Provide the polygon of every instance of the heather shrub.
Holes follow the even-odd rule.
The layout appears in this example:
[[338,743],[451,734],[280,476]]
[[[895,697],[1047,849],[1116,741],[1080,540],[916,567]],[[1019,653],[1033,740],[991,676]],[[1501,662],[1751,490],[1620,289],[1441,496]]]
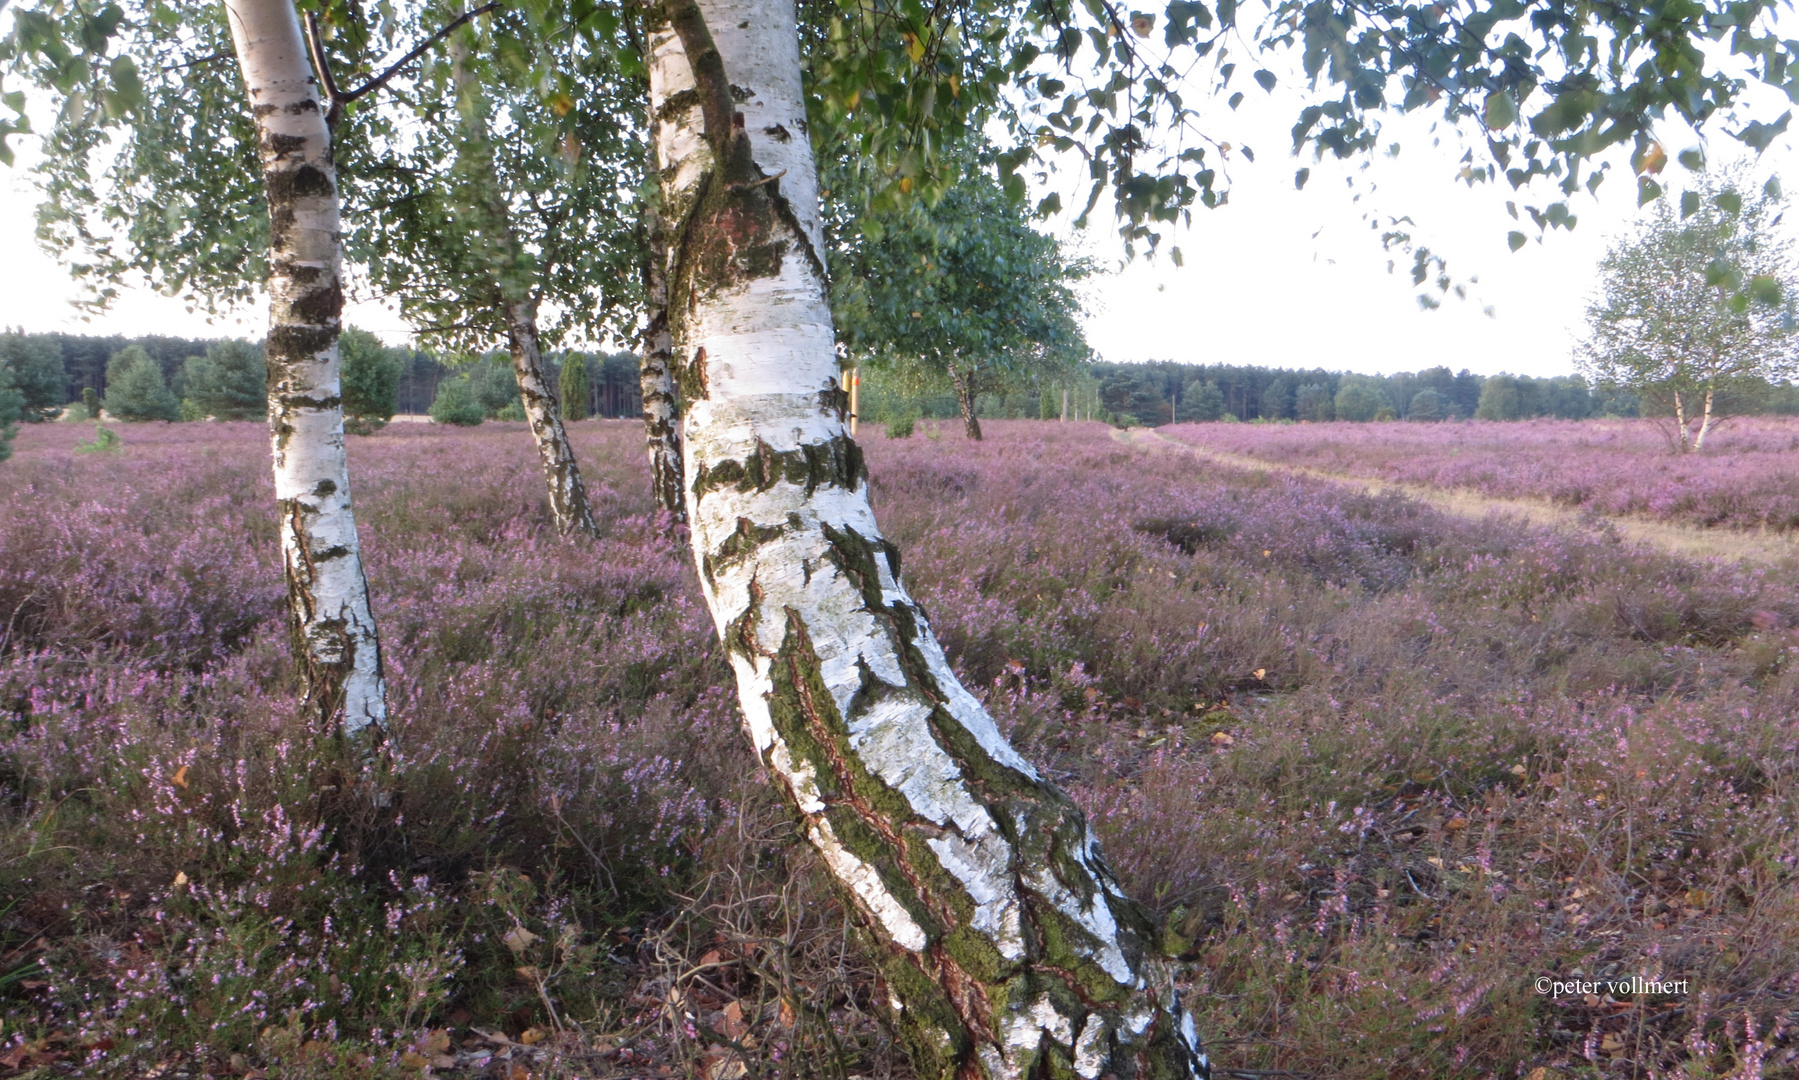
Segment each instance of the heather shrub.
[[1788,531],[1799,522],[1799,485],[1790,466],[1791,451],[1799,442],[1799,420],[1783,417],[1739,418],[1713,432],[1703,454],[1672,456],[1653,420],[1532,420],[1370,429],[1345,425],[1178,427],[1160,432],[1207,448],[1372,479],[1468,490],[1485,496],[1547,500],[1608,515],[1638,516],[1697,526]]
[[[74,425],[28,426],[0,482],[0,796],[0,977],[6,1047],[26,1067],[135,1078],[172,1063],[193,1075],[392,1076],[530,1068],[537,1075],[721,1075],[737,1053],[705,1034],[728,1032],[761,1076],[905,1076],[876,1017],[882,999],[839,904],[755,766],[689,561],[654,519],[636,423],[596,421],[571,432],[603,529],[595,541],[558,539],[525,432],[399,424],[349,450],[391,690],[396,800],[378,808],[356,794],[360,765],[295,714],[264,430],[251,423],[136,428],[127,456],[74,455]],[[1221,1070],[1361,1078],[1724,1076],[1791,1072],[1794,1050],[1780,1023],[1798,989],[1794,760],[1799,614],[1790,569],[1687,562],[1623,545],[1610,533],[1449,518],[1413,502],[1119,445],[1102,425],[993,421],[986,442],[873,439],[866,444],[873,495],[906,577],[957,667],[1021,749],[1084,805],[1118,875],[1167,920],[1168,943],[1192,958],[1202,1026]],[[1532,983],[1577,972],[1688,978],[1695,993],[1633,1000],[1547,999]]]

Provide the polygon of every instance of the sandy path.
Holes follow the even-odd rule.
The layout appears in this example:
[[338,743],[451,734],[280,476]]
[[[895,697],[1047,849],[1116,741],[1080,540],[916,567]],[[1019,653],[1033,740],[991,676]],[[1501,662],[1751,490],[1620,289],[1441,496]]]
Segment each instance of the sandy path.
[[[1591,530],[1596,516],[1541,500],[1488,497],[1466,489],[1447,489],[1361,477],[1302,466],[1274,463],[1247,455],[1203,448],[1141,428],[1114,431],[1114,438],[1138,447],[1171,449],[1231,467],[1252,471],[1278,471],[1356,487],[1371,493],[1395,491],[1441,511],[1466,518],[1482,519],[1495,514],[1517,518],[1539,525]],[[1799,539],[1780,534],[1741,530],[1711,530],[1631,517],[1601,516],[1597,518],[1627,541],[1645,544],[1681,557],[1742,560],[1781,565],[1799,558]]]

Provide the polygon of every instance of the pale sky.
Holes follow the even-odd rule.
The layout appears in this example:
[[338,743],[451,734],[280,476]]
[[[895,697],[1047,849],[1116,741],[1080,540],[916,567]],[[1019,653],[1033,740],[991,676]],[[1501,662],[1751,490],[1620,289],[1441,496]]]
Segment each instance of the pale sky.
[[[1541,375],[1567,374],[1598,261],[1608,242],[1627,231],[1636,214],[1634,180],[1621,153],[1595,199],[1582,194],[1571,203],[1580,221],[1573,233],[1557,230],[1538,245],[1531,222],[1514,223],[1504,211],[1507,198],[1543,205],[1553,200],[1553,188],[1514,195],[1506,185],[1468,187],[1454,179],[1462,147],[1451,137],[1437,150],[1423,118],[1390,119],[1384,143],[1398,140],[1403,152],[1370,165],[1294,159],[1287,132],[1303,101],[1288,77],[1272,96],[1245,81],[1246,100],[1236,114],[1219,105],[1203,122],[1212,138],[1255,149],[1256,162],[1230,155],[1230,203],[1219,210],[1195,209],[1193,226],[1174,238],[1185,254],[1185,267],[1140,261],[1089,283],[1087,334],[1101,358],[1111,361],[1169,360],[1389,372],[1435,366]],[[40,251],[33,236],[36,196],[25,174],[36,154],[32,136],[14,138],[19,164],[0,173],[0,325],[81,333],[260,337],[267,315],[261,307],[215,322],[145,288],[128,290],[111,312],[86,320],[69,302],[78,292],[65,270]],[[1439,311],[1420,311],[1404,255],[1397,274],[1361,214],[1370,206],[1415,220],[1414,236],[1447,256],[1457,278],[1479,278],[1466,302],[1447,297]],[[1103,203],[1074,245],[1107,266],[1117,266],[1120,251]],[[407,331],[395,312],[360,304],[348,312],[349,321],[399,343]],[[1789,190],[1799,190],[1799,158],[1784,138],[1766,154],[1757,171],[1781,173]],[[1720,126],[1710,134],[1709,156],[1719,161],[1738,152]],[[1660,132],[1671,156],[1696,142],[1688,132]],[[1079,170],[1058,183],[1067,205],[1085,185]],[[1516,227],[1534,238],[1521,251],[1509,252],[1505,234]],[[1313,169],[1305,191],[1295,191],[1292,173],[1303,164]],[[1683,171],[1671,162],[1666,179]]]

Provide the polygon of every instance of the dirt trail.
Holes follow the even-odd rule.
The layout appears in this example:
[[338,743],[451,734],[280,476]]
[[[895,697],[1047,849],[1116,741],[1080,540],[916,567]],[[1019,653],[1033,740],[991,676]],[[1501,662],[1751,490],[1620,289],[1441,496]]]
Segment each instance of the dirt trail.
[[[1401,483],[1261,460],[1255,457],[1195,446],[1145,428],[1114,431],[1114,439],[1136,446],[1177,450],[1226,466],[1253,471],[1277,471],[1355,487],[1371,493],[1397,492],[1441,511],[1466,518],[1482,519],[1495,514],[1519,518],[1537,525],[1585,529],[1593,528],[1594,516],[1543,500],[1489,497],[1461,488],[1449,489]],[[1598,518],[1628,542],[1645,544],[1680,557],[1742,560],[1779,565],[1799,558],[1799,539],[1759,531],[1710,530],[1639,518],[1604,516]]]

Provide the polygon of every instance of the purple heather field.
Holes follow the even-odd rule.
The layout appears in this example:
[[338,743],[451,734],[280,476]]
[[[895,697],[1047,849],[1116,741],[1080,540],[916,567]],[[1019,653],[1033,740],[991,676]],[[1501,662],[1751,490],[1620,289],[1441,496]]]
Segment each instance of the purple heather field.
[[[255,424],[121,425],[122,453],[76,452],[86,427],[24,426],[0,489],[0,1076],[903,1078],[856,935],[752,757],[689,561],[652,515],[638,424],[595,420],[571,426],[605,535],[592,542],[556,538],[524,426],[394,426],[350,443],[356,502],[391,686],[398,797],[382,810],[345,795],[346,751],[299,720],[293,700],[264,428]],[[979,445],[929,422],[909,441],[864,432],[874,503],[951,658],[1016,742],[1086,807],[1122,880],[1167,918],[1169,946],[1183,953],[1219,1074],[1352,1080],[1795,1077],[1799,994],[1799,597],[1792,568],[1694,562],[1622,545],[1614,534],[1451,518],[1406,499],[1118,443],[1102,425],[998,421]],[[1547,424],[1178,429],[1207,445],[1326,467],[1529,495],[1584,478],[1583,506],[1785,527],[1779,463],[1798,427],[1759,421],[1728,429],[1715,456],[1675,463],[1638,426]],[[1596,992],[1541,993],[1539,980],[1603,980]],[[1654,503],[1657,476],[1698,501]],[[1648,994],[1609,985],[1636,975],[1669,984]]]
[[1465,489],[1502,498],[1540,498],[1609,515],[1636,515],[1691,525],[1784,531],[1799,528],[1799,417],[1751,417],[1730,420],[1710,434],[1703,453],[1680,456],[1670,453],[1663,427],[1653,420],[1532,420],[1523,422],[1264,424],[1187,424],[1161,431],[1203,447],[1294,465],[1389,481]]

